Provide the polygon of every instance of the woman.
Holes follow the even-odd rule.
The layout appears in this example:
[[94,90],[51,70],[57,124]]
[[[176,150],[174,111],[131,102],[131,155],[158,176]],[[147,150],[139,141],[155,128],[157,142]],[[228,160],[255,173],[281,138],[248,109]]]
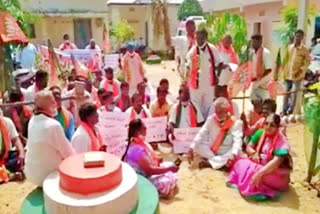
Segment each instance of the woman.
[[241,158],[237,160],[229,174],[227,181],[229,185],[237,188],[242,196],[249,199],[261,201],[274,198],[279,195],[279,191],[284,191],[288,189],[290,169],[290,165],[289,146],[286,138],[279,129],[280,123],[280,115],[272,114],[267,117],[264,128],[256,131],[246,149],[248,156],[247,158]]
[[177,177],[176,173],[179,169],[173,165],[169,166],[165,166],[161,159],[155,153],[150,145],[144,142],[144,139],[146,135],[146,127],[140,119],[132,121],[129,125],[129,144],[126,152],[124,155],[124,159],[139,173],[149,178],[150,181],[154,184],[162,198],[170,198],[174,196],[177,192]]

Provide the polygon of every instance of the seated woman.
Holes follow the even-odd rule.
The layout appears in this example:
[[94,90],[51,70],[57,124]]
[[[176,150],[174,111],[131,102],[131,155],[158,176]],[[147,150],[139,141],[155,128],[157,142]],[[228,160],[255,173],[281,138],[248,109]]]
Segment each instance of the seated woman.
[[249,199],[261,201],[274,198],[279,195],[279,192],[287,190],[290,178],[290,165],[289,146],[286,138],[279,129],[280,123],[280,115],[272,114],[267,117],[264,128],[256,131],[247,147],[248,158],[241,158],[236,161],[228,176],[227,183],[229,185],[237,188],[242,196]]
[[174,196],[177,192],[177,173],[178,169],[175,165],[166,166],[153,150],[151,146],[143,141],[146,135],[146,127],[140,119],[135,120],[130,122],[129,127],[129,135],[128,133],[129,144],[126,152],[123,158],[127,162],[139,173],[149,178],[150,181],[154,184],[162,198],[170,198]]

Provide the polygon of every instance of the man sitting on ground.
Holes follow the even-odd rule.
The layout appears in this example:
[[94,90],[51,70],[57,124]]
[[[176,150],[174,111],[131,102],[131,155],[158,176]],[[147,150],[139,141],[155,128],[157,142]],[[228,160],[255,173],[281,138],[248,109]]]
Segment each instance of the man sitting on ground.
[[102,103],[103,106],[99,109],[99,113],[108,112],[122,112],[121,109],[119,109],[116,105],[115,107],[114,98],[112,92],[108,91],[108,92],[103,93],[101,97]]
[[117,106],[124,112],[131,106],[131,102],[129,94],[129,84],[126,82],[122,82],[120,86],[121,91],[121,95],[119,97],[116,102]]
[[126,113],[129,114],[130,118],[130,122],[131,121],[138,119],[148,118],[151,117],[151,114],[149,110],[143,105],[142,96],[139,94],[137,93],[132,96],[132,106],[126,110]]
[[168,102],[166,98],[168,93],[166,89],[159,86],[157,89],[157,98],[151,102],[150,107],[150,111],[152,115],[152,117],[157,117],[168,116],[170,109],[172,105],[170,102]]

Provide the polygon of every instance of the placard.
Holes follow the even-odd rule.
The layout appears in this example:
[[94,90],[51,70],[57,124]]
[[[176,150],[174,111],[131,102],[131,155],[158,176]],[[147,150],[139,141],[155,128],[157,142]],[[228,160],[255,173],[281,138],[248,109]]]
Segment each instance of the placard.
[[71,56],[75,59],[80,61],[83,65],[92,70],[100,69],[102,66],[102,64],[101,51],[97,50],[78,49],[73,49],[75,50],[66,50],[62,52],[72,55]]
[[167,134],[166,130],[167,128],[167,117],[157,117],[153,118],[148,118],[142,119],[142,120],[145,125],[147,129],[146,142],[154,142],[165,141],[167,138]]
[[174,133],[175,139],[173,142],[173,149],[174,153],[178,154],[182,153],[186,153],[188,152],[193,141],[198,132],[199,132],[200,128],[176,128],[178,129],[174,129]]
[[104,60],[105,67],[110,67],[114,69],[119,67],[119,63],[120,55],[118,54],[107,54],[109,55],[105,55]]

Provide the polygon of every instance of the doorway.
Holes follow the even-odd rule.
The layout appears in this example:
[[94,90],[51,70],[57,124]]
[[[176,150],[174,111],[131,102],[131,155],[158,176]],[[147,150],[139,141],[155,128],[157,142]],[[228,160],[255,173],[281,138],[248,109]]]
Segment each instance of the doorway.
[[86,47],[89,43],[89,42],[92,37],[91,19],[74,19],[74,30],[75,42],[78,48],[82,49]]

